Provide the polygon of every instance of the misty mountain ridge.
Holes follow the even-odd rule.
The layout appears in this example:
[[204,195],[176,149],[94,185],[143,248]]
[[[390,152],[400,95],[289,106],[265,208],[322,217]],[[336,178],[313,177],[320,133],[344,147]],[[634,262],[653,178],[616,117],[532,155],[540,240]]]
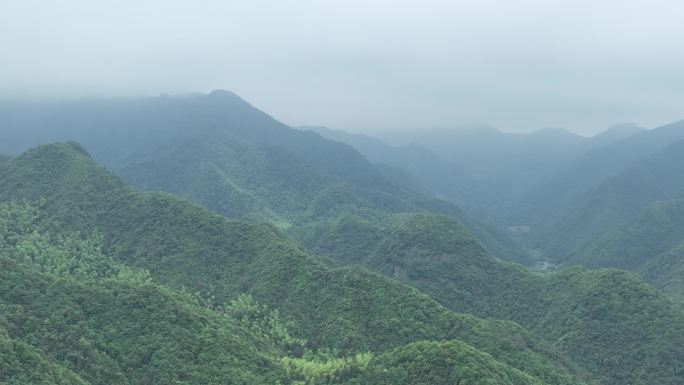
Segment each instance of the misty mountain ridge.
[[684,385],[684,119],[682,0],[613,2],[587,5],[574,2],[467,2],[267,1],[147,2],[122,0],[114,2],[4,2],[0,17],[0,211],[0,385]]
[[[457,378],[475,383],[585,385],[670,385],[684,380],[684,313],[681,309],[682,282],[680,200],[684,199],[680,176],[682,147],[681,122],[647,131],[633,125],[616,126],[593,138],[584,138],[558,128],[526,134],[505,134],[496,130],[428,135],[405,145],[389,144],[381,139],[318,127],[290,128],[228,91],[207,94],[116,100],[0,104],[0,148],[13,157],[0,157],[0,259],[7,288],[0,297],[7,321],[0,322],[0,364],[49,367],[45,381],[89,384],[159,382],[161,378],[188,383],[215,383],[238,379],[243,384],[301,384],[426,383]],[[78,329],[66,329],[50,317],[53,312],[79,314]],[[154,312],[156,307],[169,310],[194,338],[188,338]],[[21,328],[29,319],[44,320],[42,328]],[[564,189],[571,177],[578,179],[581,189]],[[5,359],[20,349],[29,353],[12,362]],[[529,233],[510,231],[511,224],[529,226]],[[13,370],[12,378],[26,378],[31,370]],[[578,172],[594,160],[596,173]],[[54,287],[48,300],[36,293]],[[544,268],[533,272],[525,267],[541,263]],[[134,305],[116,299],[122,292]],[[63,143],[38,145],[55,138]],[[88,311],[96,307],[106,318]]]
[[526,259],[525,253],[515,247],[508,234],[468,216],[455,206],[438,198],[438,192],[423,189],[385,175],[351,146],[326,139],[315,133],[295,130],[279,122],[228,91],[215,91],[207,95],[193,95],[189,97],[161,97],[114,101],[73,102],[51,106],[47,111],[40,110],[40,105],[29,104],[27,108],[41,111],[14,108],[8,112],[15,125],[0,127],[0,132],[14,139],[0,145],[10,152],[22,151],[27,143],[40,144],[39,138],[79,141],[94,157],[135,186],[143,189],[167,191],[200,203],[224,215],[235,218],[262,218],[300,235],[296,228],[314,226],[317,221],[330,219],[349,211],[378,224],[385,223],[387,215],[427,211],[449,215],[467,223],[499,257],[520,260]]

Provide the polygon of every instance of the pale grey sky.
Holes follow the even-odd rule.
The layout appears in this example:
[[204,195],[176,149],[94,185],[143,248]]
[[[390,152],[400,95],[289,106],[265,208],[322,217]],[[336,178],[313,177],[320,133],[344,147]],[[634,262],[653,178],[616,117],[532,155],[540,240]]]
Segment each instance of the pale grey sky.
[[0,0],[0,97],[37,98],[155,94],[229,89],[288,124],[316,124],[357,131],[405,129],[487,122],[504,130],[525,131],[549,126],[560,127],[587,134],[627,120],[649,127],[684,118],[684,0],[499,0],[457,1],[347,0],[221,0]]

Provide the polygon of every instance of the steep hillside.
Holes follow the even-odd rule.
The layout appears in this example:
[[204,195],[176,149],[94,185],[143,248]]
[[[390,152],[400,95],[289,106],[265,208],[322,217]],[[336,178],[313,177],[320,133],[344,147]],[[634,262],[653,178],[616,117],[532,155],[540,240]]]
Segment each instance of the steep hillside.
[[592,243],[573,260],[588,266],[615,266],[637,272],[646,280],[663,289],[679,300],[684,300],[684,260],[682,254],[684,243],[684,201],[680,200],[656,202],[648,206],[634,222],[617,230],[609,232]]
[[[73,142],[36,148],[0,167],[0,201],[30,200],[39,205],[41,226],[54,231],[78,231],[84,235],[96,231],[102,238],[102,251],[127,266],[150,271],[151,277],[169,286],[197,291],[215,307],[243,293],[250,293],[256,300],[279,311],[285,319],[293,321],[291,331],[296,338],[306,338],[311,349],[334,348],[345,355],[368,351],[378,354],[424,340],[457,339],[493,356],[496,360],[540,379],[544,383],[572,383],[573,365],[545,347],[544,343],[511,321],[487,321],[450,312],[416,290],[360,268],[331,268],[331,263],[305,253],[271,226],[257,222],[235,222],[169,195],[157,193],[139,193],[123,185],[115,176],[93,163],[85,151]],[[448,218],[429,215],[407,215],[381,233],[372,258],[359,262],[424,289],[444,304],[460,310],[522,323],[543,337],[605,384],[672,384],[684,379],[680,366],[684,347],[684,316],[659,293],[628,274],[579,270],[543,277],[497,261],[464,228]],[[371,246],[375,235],[371,234],[366,242]],[[347,263],[355,257],[348,253]]]
[[612,269],[594,271],[583,268],[571,268],[549,277],[544,288],[528,309],[517,318],[523,324],[554,342],[563,351],[597,376],[600,383],[621,384],[672,384],[681,382],[684,375],[684,348],[680,345],[684,331],[684,317],[668,298],[652,287],[639,280],[635,275]]
[[445,160],[438,155],[424,147],[414,144],[403,146],[392,146],[376,138],[360,134],[351,134],[338,130],[333,130],[323,127],[311,127],[297,127],[302,130],[311,130],[327,138],[348,144],[357,150],[372,163],[380,163],[406,170],[423,185],[429,190],[445,199],[449,200],[463,208],[484,203],[491,203],[492,198],[480,183],[454,163]]
[[603,180],[616,174],[647,156],[656,153],[671,143],[684,139],[684,121],[680,121],[635,134],[624,139],[590,151],[575,163],[570,170],[556,178],[553,183],[570,187],[590,187]]
[[[476,186],[475,192],[482,192],[481,196],[460,197],[465,200],[461,205],[468,209],[479,203],[485,210],[475,212],[476,218],[487,216],[503,226],[526,225],[532,223],[541,227],[529,213],[540,211],[539,204],[548,201],[553,201],[567,190],[575,187],[571,184],[564,184],[560,190],[552,192],[555,196],[548,196],[549,187],[558,184],[556,178],[567,173],[568,169],[588,152],[639,134],[644,130],[633,124],[624,124],[612,127],[593,137],[582,137],[559,128],[548,128],[529,133],[505,133],[491,127],[481,127],[423,130],[405,133],[389,132],[384,136],[393,143],[403,144],[416,143],[428,149],[444,159],[457,165],[476,180],[475,185],[465,177],[455,180],[462,186]],[[445,184],[453,186],[454,177],[463,174],[459,171],[453,175],[438,174],[435,186],[444,191]]]
[[[29,144],[54,139],[80,141],[94,157],[137,188],[168,192],[191,200],[231,218],[254,218],[268,221],[283,229],[295,230],[300,226],[310,226],[321,220],[333,218],[348,212],[367,219],[382,221],[384,216],[409,212],[436,212],[450,216],[468,225],[499,258],[530,263],[526,250],[519,248],[506,232],[471,218],[453,205],[436,197],[439,192],[415,186],[402,175],[388,173],[387,169],[375,167],[352,147],[322,137],[314,133],[291,129],[228,91],[215,91],[207,95],[197,94],[169,97],[8,105],[0,104],[0,134],[9,139],[0,144],[0,151],[19,153]],[[451,180],[448,189],[468,189],[467,185]],[[484,196],[473,192],[470,196]]]
[[58,104],[29,104],[19,108],[15,106],[6,107],[2,112],[12,124],[2,124],[0,131],[9,139],[1,145],[4,152],[23,152],[23,143],[48,140],[53,137],[79,141],[98,160],[141,188],[162,189],[183,195],[215,195],[226,203],[233,202],[232,196],[239,195],[239,203],[272,205],[277,213],[287,217],[306,212],[309,201],[337,184],[341,184],[370,201],[383,199],[388,209],[403,208],[412,197],[409,192],[398,190],[398,186],[388,183],[372,165],[351,147],[325,139],[316,134],[291,129],[227,91],[215,91],[207,95],[195,94],[185,96],[74,102]]
[[[136,280],[135,275],[115,273],[120,266],[97,251],[88,241],[77,239],[52,241],[35,229],[37,211],[29,206],[0,206],[0,227],[1,253],[12,258],[0,257],[1,283],[0,307],[3,311],[0,356],[3,370],[0,374],[3,383],[14,384],[34,383],[51,384],[124,384],[159,383],[197,384],[228,382],[238,384],[296,383],[301,379],[310,384],[353,384],[379,381],[381,374],[391,372],[393,383],[409,384],[429,373],[432,380],[465,380],[489,381],[504,377],[510,384],[542,382],[538,379],[497,361],[467,344],[457,341],[435,343],[421,342],[380,354],[360,353],[350,357],[338,357],[325,352],[308,350],[306,341],[292,338],[280,316],[245,295],[214,310],[199,306],[203,300],[156,285],[148,279]],[[426,350],[419,358],[405,353]],[[426,361],[421,357],[434,354],[434,360]],[[403,370],[407,366],[415,369],[407,373]],[[400,363],[390,360],[400,356]],[[444,368],[446,362],[456,367]]]
[[[578,160],[566,171],[555,176],[544,185],[534,191],[520,203],[514,216],[519,221],[532,225],[537,240],[543,243],[551,243],[550,247],[556,247],[552,242],[562,242],[567,239],[572,239],[574,235],[566,234],[568,223],[581,221],[580,215],[594,215],[590,212],[577,213],[578,209],[593,210],[587,207],[594,199],[594,194],[599,194],[598,199],[611,199],[604,194],[620,191],[610,189],[621,188],[617,185],[622,179],[618,176],[630,170],[641,167],[645,158],[653,156],[675,142],[684,139],[684,120],[650,130],[641,132],[611,144],[589,151]],[[620,206],[609,208],[616,215],[621,215]],[[640,186],[634,191],[640,194],[646,186]],[[563,249],[559,254],[566,254],[568,249]],[[576,223],[573,227],[585,227]],[[619,197],[616,204],[622,204]],[[602,206],[597,209],[603,210]]]
[[549,253],[560,261],[571,263],[581,260],[589,263],[585,248],[603,234],[620,229],[636,219],[641,211],[652,202],[680,198],[684,197],[684,156],[684,140],[672,143],[656,153],[625,169],[618,174],[605,180],[581,196],[574,204],[572,212],[556,220],[556,224],[540,235],[542,243]]
[[40,351],[25,342],[10,338],[6,330],[4,328],[0,330],[0,382],[10,385],[39,384],[71,385],[73,384],[84,385],[88,383],[76,374],[62,365],[57,364]]
[[449,218],[431,215],[416,214],[396,216],[382,227],[375,226],[370,222],[348,215],[319,226],[300,236],[306,246],[317,253],[328,256],[344,264],[361,265],[410,284],[427,293],[452,310],[490,317],[495,315],[512,314],[527,291],[540,290],[540,285],[529,272],[521,267],[496,260],[466,228]]
[[504,385],[529,385],[542,384],[539,380],[505,365],[492,361],[490,357],[475,350],[459,342],[420,342],[397,349],[378,357],[367,373],[361,377],[361,381],[353,383],[363,384],[394,385],[398,384],[413,385],[425,385],[438,383],[486,385],[494,379],[494,383]]
[[394,143],[417,143],[436,153],[443,158],[460,166],[470,175],[479,181],[479,185],[488,191],[495,198],[496,210],[491,213],[503,221],[508,207],[544,181],[563,169],[592,146],[591,140],[571,133],[563,129],[548,128],[532,133],[505,133],[491,127],[475,127],[434,130],[422,130],[409,133],[388,133],[386,137]]
[[274,380],[281,370],[276,360],[265,351],[266,341],[260,341],[233,321],[181,301],[153,286],[136,286],[113,282],[81,284],[53,278],[19,266],[9,260],[2,260],[0,302],[8,332],[12,337],[30,344],[78,374],[89,383],[96,384],[116,383],[121,384],[170,383],[217,383],[231,381],[244,384],[267,383]]
[[[684,314],[662,294],[625,272],[614,271],[568,270],[545,276],[533,274],[517,266],[497,261],[460,225],[444,217],[415,215],[397,218],[381,230],[358,218],[346,217],[303,236],[310,248],[347,264],[361,264],[412,285],[429,294],[450,309],[482,316],[517,321],[553,343],[574,360],[582,363],[607,384],[677,382],[683,373],[678,362],[684,351],[678,344],[684,341],[677,333],[684,332]],[[670,337],[663,339],[659,333],[668,331]],[[677,368],[673,374],[664,368]],[[351,234],[348,238],[339,234]]]
[[396,184],[401,185],[413,180],[430,193],[453,203],[468,212],[467,216],[447,208],[437,207],[431,211],[452,215],[464,224],[500,259],[513,261],[530,266],[534,261],[527,250],[519,246],[507,230],[496,225],[496,215],[492,215],[492,211],[496,211],[499,205],[491,192],[455,164],[445,160],[424,147],[414,144],[398,147],[389,145],[376,138],[358,134],[349,134],[342,131],[328,129],[324,127],[300,127],[300,129],[308,129],[318,133],[325,137],[351,145],[372,162],[386,165],[403,170],[410,175],[398,176]]
[[103,251],[128,266],[147,269],[153,278],[172,287],[198,291],[215,306],[246,292],[259,301],[278,310],[283,317],[293,321],[292,334],[308,340],[312,349],[333,348],[345,354],[367,351],[380,352],[422,340],[459,339],[493,355],[499,361],[521,369],[547,383],[573,383],[565,368],[573,366],[544,348],[544,344],[514,323],[483,320],[450,312],[416,290],[358,268],[331,268],[326,261],[306,254],[271,226],[256,222],[235,222],[171,196],[158,193],[139,193],[125,186],[114,176],[95,164],[77,144],[68,143],[40,147],[14,159],[0,169],[0,201],[27,200],[39,202],[41,216],[40,223],[53,231],[68,229],[86,234],[95,231],[102,235]]

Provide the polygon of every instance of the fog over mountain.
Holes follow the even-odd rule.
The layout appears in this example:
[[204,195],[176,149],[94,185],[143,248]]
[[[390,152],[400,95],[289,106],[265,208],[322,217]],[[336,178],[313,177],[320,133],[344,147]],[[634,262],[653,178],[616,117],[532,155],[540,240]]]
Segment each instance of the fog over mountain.
[[0,385],[684,385],[684,166],[684,2],[672,0],[519,0],[445,1],[181,0],[58,1],[21,0],[0,5]]
[[594,1],[541,0],[427,1],[352,0],[319,2],[302,0],[194,1],[165,0],[100,2],[69,0],[54,2],[24,0],[3,3],[0,13],[0,97],[42,98],[149,95],[230,89],[289,125],[320,125],[354,131],[402,130],[486,122],[506,131],[531,131],[546,127],[564,127],[577,133],[592,134],[619,122],[632,121],[649,128],[680,119],[684,96],[684,56],[682,52],[684,3],[676,0]]

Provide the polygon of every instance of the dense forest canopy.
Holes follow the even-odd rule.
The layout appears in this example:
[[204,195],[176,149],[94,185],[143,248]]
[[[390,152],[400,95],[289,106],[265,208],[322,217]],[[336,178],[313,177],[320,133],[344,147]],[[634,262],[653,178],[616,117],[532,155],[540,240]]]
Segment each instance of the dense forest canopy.
[[[437,131],[410,145],[402,138],[379,139],[316,127],[289,128],[226,90],[209,95],[0,105],[3,122],[0,167],[0,382],[11,384],[176,384],[446,384],[669,385],[684,382],[684,284],[681,159],[684,128],[681,122],[650,130],[633,125],[618,126],[590,139],[557,130],[512,135],[493,130],[452,134]],[[496,149],[499,160],[484,164],[478,158],[485,149]],[[545,164],[534,169],[523,164],[534,160]]]

